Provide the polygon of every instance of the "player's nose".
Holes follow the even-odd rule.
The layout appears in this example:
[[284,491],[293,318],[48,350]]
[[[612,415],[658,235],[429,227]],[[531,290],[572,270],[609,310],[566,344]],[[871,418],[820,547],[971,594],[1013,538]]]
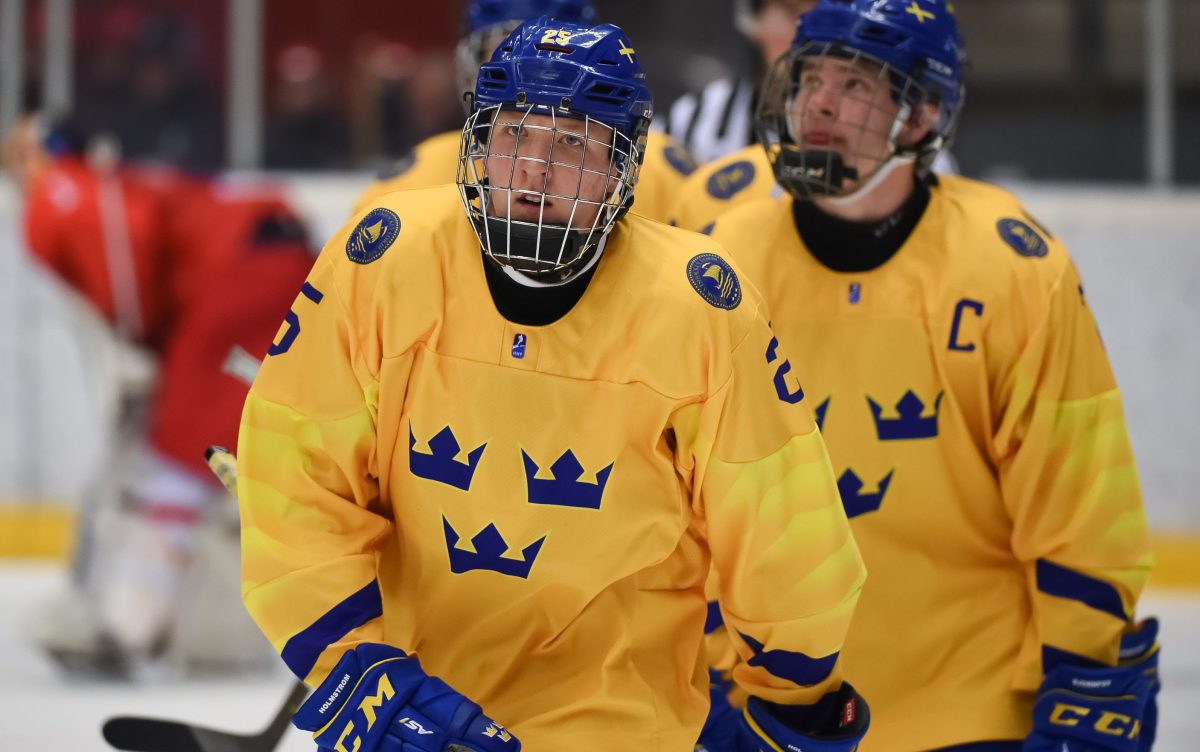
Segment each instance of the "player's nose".
[[542,144],[523,144],[519,146],[517,156],[516,178],[519,182],[526,183],[526,187],[535,183],[540,187],[547,178],[550,172],[550,157],[549,140]]
[[805,103],[805,114],[809,116],[817,116],[830,119],[836,118],[841,98],[831,86],[819,85],[811,90]]

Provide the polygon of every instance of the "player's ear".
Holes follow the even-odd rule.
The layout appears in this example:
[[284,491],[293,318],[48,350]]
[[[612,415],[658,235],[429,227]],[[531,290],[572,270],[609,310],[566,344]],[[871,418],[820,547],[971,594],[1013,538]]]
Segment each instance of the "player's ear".
[[937,124],[941,108],[935,103],[925,102],[914,107],[900,135],[899,142],[905,146],[912,146],[920,143],[931,131]]

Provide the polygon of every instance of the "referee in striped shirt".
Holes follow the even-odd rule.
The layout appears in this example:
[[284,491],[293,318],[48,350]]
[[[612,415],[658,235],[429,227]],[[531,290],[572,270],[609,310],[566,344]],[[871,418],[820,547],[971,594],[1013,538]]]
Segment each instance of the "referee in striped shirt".
[[744,147],[754,142],[752,121],[757,85],[771,64],[790,47],[799,16],[814,4],[813,0],[735,0],[735,26],[758,50],[753,77],[724,78],[713,81],[701,90],[682,95],[669,106],[662,121],[656,124],[689,149],[698,162],[706,163]]

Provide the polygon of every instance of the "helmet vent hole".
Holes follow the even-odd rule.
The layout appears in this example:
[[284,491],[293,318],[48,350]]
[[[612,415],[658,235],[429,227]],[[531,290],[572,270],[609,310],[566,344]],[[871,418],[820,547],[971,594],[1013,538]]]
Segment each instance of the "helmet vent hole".
[[597,82],[588,88],[586,93],[589,98],[598,101],[619,106],[626,98],[632,95],[632,90],[628,87],[602,82]]

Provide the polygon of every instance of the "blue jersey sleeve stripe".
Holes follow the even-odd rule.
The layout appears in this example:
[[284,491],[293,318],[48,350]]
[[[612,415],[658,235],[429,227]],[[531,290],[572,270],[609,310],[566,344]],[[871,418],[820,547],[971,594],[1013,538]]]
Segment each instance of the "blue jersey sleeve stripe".
[[1036,577],[1038,590],[1048,595],[1074,600],[1111,615],[1123,621],[1127,618],[1122,600],[1118,592],[1111,584],[1070,569],[1052,563],[1044,559],[1038,559],[1036,566]]
[[1088,668],[1112,668],[1103,663],[1084,656],[1048,645],[1042,645],[1042,662],[1043,674],[1047,674],[1057,667],[1067,665]]
[[747,661],[747,665],[761,667],[774,676],[801,686],[813,686],[825,680],[832,674],[840,653],[836,653],[820,658],[813,658],[803,653],[783,650],[764,650],[764,645],[748,635],[738,632],[742,638],[755,654]]
[[311,625],[288,640],[281,652],[281,656],[288,668],[300,679],[305,679],[312,670],[320,656],[328,647],[355,629],[382,615],[381,594],[377,579],[372,581],[337,605]]
[[706,635],[714,632],[724,624],[723,617],[720,610],[718,601],[711,601],[707,603],[707,610],[704,631]]

